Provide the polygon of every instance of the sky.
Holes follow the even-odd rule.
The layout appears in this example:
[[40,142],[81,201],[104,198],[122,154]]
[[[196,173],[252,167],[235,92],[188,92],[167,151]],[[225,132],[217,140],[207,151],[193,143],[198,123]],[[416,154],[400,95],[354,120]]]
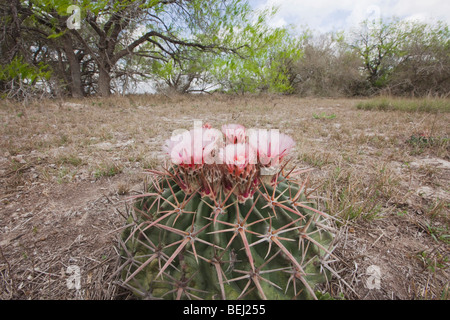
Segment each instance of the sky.
[[324,32],[346,30],[357,27],[360,22],[366,19],[380,18],[388,18],[397,17],[401,19],[414,20],[431,23],[440,20],[445,22],[450,25],[450,0],[360,0],[356,1],[344,0],[248,0],[250,5],[255,9],[261,9],[271,5],[279,6],[279,10],[275,17],[270,21],[271,26],[278,27],[293,25],[298,31],[303,30],[307,27],[318,32]]

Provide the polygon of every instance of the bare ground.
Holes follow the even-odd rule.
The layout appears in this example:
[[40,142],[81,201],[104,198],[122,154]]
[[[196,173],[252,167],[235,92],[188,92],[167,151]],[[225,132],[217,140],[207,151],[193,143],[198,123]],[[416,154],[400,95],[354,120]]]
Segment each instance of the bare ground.
[[[0,106],[0,299],[116,299],[129,298],[129,293],[116,284],[118,260],[116,241],[127,212],[126,197],[143,191],[143,169],[159,165],[162,161],[161,146],[174,129],[192,128],[194,120],[201,120],[219,128],[223,123],[240,123],[249,127],[276,128],[293,136],[297,143],[293,164],[317,169],[310,175],[321,208],[340,218],[335,253],[340,259],[332,264],[338,275],[320,289],[330,290],[333,297],[351,299],[448,299],[450,171],[448,114],[363,111],[355,109],[356,100],[338,99],[302,99],[278,96],[253,96],[235,97],[214,95],[210,96],[137,96],[94,99],[37,102],[26,106],[4,100]],[[81,289],[69,288],[73,274],[70,266],[77,266],[80,271]],[[430,131],[434,143],[419,143],[411,137]]]

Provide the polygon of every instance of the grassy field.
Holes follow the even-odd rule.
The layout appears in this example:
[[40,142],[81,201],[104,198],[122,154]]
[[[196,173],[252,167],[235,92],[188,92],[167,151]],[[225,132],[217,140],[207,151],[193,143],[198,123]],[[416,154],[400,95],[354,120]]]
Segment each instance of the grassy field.
[[[164,158],[160,147],[175,129],[191,129],[195,119],[220,127],[224,123],[240,123],[248,127],[277,129],[292,136],[297,143],[290,166],[315,168],[308,177],[320,208],[339,218],[335,268],[340,273],[320,289],[329,291],[332,297],[350,299],[448,299],[450,241],[449,222],[450,194],[450,124],[449,100],[440,100],[424,105],[423,100],[389,99],[380,100],[336,99],[302,99],[291,96],[231,96],[221,95],[171,96],[144,95],[138,96],[41,101],[24,105],[7,101],[0,101],[0,295],[0,299],[120,299],[130,294],[116,285],[117,265],[116,238],[123,224],[127,209],[126,197],[143,192],[144,169],[160,165]],[[66,282],[70,275],[68,267],[76,265],[81,269],[81,290],[69,289]],[[380,269],[379,287],[370,286],[371,272],[374,266]]]
[[380,97],[361,102],[357,104],[356,108],[363,110],[397,111],[414,112],[443,113],[450,113],[450,99],[428,98],[424,98],[412,99],[385,97]]

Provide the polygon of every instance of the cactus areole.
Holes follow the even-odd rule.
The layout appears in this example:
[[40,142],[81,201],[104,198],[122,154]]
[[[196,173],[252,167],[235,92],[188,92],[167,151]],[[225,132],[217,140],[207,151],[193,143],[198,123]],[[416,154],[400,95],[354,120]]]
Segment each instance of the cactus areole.
[[329,275],[323,265],[323,257],[332,255],[329,249],[332,238],[328,224],[330,216],[316,209],[314,204],[305,194],[307,179],[300,178],[309,170],[286,170],[286,157],[295,145],[293,139],[275,130],[248,130],[240,125],[227,125],[218,130],[205,126],[175,134],[163,145],[171,164],[160,171],[148,170],[150,179],[146,193],[134,198],[134,209],[129,216],[127,227],[121,236],[122,272],[123,285],[143,298],[176,299],[315,299],[315,285],[327,280]]

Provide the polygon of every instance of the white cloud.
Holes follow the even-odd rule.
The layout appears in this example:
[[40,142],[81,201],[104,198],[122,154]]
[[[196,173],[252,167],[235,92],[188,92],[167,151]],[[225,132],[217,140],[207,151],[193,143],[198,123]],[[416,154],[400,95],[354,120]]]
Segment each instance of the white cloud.
[[434,0],[418,1],[398,0],[392,8],[393,12],[398,16],[403,18],[410,19],[415,17],[424,21],[432,21],[441,20],[446,22],[450,25],[450,1],[446,0]]
[[362,21],[366,19],[372,19],[380,16],[385,18],[396,17],[403,19],[414,20],[418,20],[426,22],[433,22],[440,20],[450,24],[450,0],[360,0],[356,1],[348,0],[315,0],[311,1],[299,0],[249,0],[250,4],[256,9],[274,5],[280,7],[279,11],[271,22],[272,26],[281,26],[283,23],[295,25],[299,30],[306,26],[314,30],[322,32],[337,30],[348,29],[356,26]]
[[271,27],[278,28],[278,27],[283,28],[281,27],[286,27],[288,24],[284,18],[279,16],[276,16],[270,23]]

